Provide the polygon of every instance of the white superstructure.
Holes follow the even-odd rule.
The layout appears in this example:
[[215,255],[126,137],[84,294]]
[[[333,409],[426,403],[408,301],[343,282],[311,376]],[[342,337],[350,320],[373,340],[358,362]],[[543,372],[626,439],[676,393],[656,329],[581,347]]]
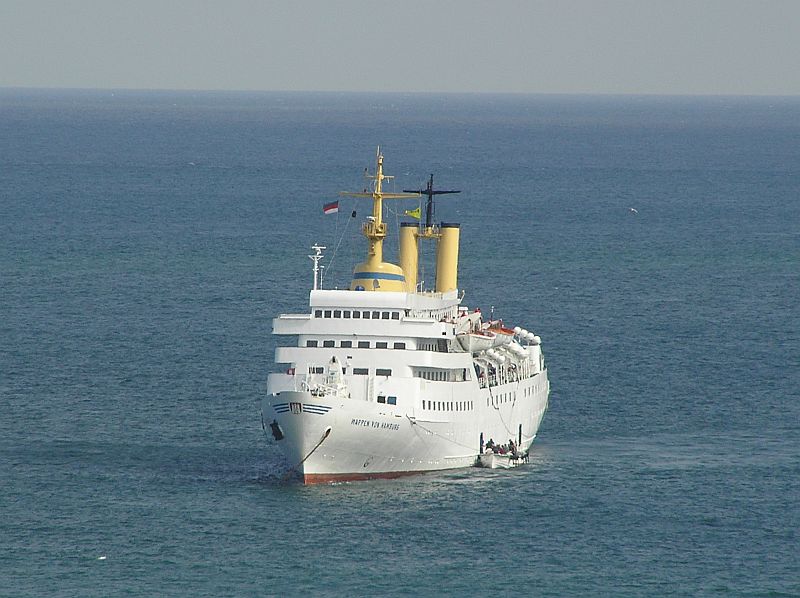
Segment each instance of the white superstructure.
[[[262,403],[263,420],[291,465],[307,483],[387,477],[474,465],[490,439],[496,444],[512,443],[520,454],[528,453],[548,404],[549,384],[539,336],[518,327],[510,330],[498,322],[484,322],[481,312],[462,307],[457,285],[458,224],[402,226],[400,267],[382,261],[382,242],[387,228],[381,217],[383,199],[408,195],[381,193],[382,157],[379,153],[373,192],[353,195],[373,198],[373,212],[362,229],[369,242],[368,260],[356,267],[350,290],[318,290],[316,273],[308,313],[281,315],[273,320],[273,334],[297,338],[297,345],[279,347],[274,358],[284,372],[269,375],[267,392]],[[416,283],[417,249],[421,239],[432,239],[438,244],[436,290],[419,291]]]

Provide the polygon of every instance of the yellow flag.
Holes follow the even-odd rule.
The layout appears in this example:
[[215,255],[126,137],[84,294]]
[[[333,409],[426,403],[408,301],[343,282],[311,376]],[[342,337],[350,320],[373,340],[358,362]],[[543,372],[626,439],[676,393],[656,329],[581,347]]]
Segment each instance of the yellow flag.
[[412,210],[408,210],[404,211],[404,214],[418,220],[421,218],[421,209],[422,208],[418,207],[416,209]]

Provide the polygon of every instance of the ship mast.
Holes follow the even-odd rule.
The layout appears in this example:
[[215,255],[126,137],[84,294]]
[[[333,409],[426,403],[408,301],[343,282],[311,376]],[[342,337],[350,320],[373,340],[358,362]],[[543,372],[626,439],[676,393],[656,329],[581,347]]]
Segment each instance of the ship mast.
[[426,209],[426,215],[425,224],[421,236],[429,238],[434,237],[433,224],[433,216],[434,208],[433,195],[456,194],[462,192],[459,190],[433,190],[433,174],[431,174],[425,190],[402,190],[405,192],[417,193],[427,196]]
[[373,202],[372,214],[362,226],[362,232],[369,242],[368,256],[378,262],[382,262],[382,245],[387,233],[386,223],[382,220],[382,203],[384,199],[401,199],[418,197],[419,193],[415,192],[407,193],[383,193],[382,188],[383,180],[393,179],[394,176],[383,174],[383,157],[378,146],[376,159],[377,163],[375,175],[370,175],[365,171],[365,178],[373,179],[373,192],[339,192],[341,196],[364,198],[371,198]]
[[368,252],[366,261],[356,266],[351,284],[351,290],[390,291],[405,291],[407,287],[403,269],[396,265],[383,261],[383,242],[387,234],[387,226],[382,217],[383,199],[399,199],[419,197],[418,193],[384,193],[382,189],[383,180],[395,178],[383,173],[383,156],[378,147],[376,159],[376,171],[375,175],[369,175],[365,170],[365,177],[373,180],[373,188],[371,193],[366,190],[359,193],[341,191],[339,195],[360,198],[371,198],[373,202],[372,216],[368,216],[362,227],[362,233],[368,241]]
[[318,290],[321,286],[321,279],[320,274],[323,267],[319,265],[319,261],[323,259],[322,250],[327,248],[316,244],[310,248],[315,250],[315,254],[307,256],[314,262],[313,271],[313,290]]

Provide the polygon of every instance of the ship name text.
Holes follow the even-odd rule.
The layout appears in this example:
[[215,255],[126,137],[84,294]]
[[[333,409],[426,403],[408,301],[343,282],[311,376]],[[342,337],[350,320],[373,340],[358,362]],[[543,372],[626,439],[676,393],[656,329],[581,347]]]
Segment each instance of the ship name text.
[[376,429],[387,430],[399,430],[399,424],[397,423],[383,422],[372,420],[353,418],[350,425],[364,427],[368,427]]

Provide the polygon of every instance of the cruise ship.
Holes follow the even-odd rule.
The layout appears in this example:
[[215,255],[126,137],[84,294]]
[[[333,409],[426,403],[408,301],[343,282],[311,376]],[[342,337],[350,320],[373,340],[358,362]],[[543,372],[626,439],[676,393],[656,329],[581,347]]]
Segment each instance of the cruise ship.
[[[383,243],[388,233],[383,204],[386,200],[420,197],[420,193],[384,193],[383,155],[378,150],[375,174],[370,175],[372,191],[343,194],[372,201],[372,211],[360,230],[367,241],[367,260],[355,266],[348,290],[323,289],[319,279],[324,246],[313,246],[313,282],[307,311],[274,317],[273,333],[293,344],[276,348],[275,358],[279,371],[268,376],[267,391],[262,400],[262,418],[265,431],[281,449],[290,467],[308,484],[384,478],[480,465],[493,447],[504,446],[519,461],[526,459],[547,407],[550,388],[540,337],[528,330],[489,318],[461,303],[465,295],[457,287],[460,224],[431,222],[432,182],[424,193],[428,192],[427,219],[399,224],[399,263],[384,262]],[[436,287],[427,290],[417,281],[421,244],[436,246]]]

